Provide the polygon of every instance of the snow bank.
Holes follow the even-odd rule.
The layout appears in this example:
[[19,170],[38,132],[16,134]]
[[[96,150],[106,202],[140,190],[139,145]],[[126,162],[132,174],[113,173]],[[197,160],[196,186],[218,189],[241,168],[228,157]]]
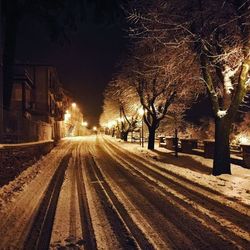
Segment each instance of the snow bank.
[[139,156],[143,157],[144,160],[148,162],[152,162],[166,169],[187,179],[216,191],[234,200],[237,200],[245,204],[250,205],[250,170],[237,165],[231,164],[232,175],[222,174],[224,175],[216,176],[211,175],[212,169],[213,160],[204,158],[200,156],[188,154],[180,153],[178,158],[175,157],[173,152],[164,148],[160,148],[157,145],[155,151],[146,150],[147,144],[143,149],[140,145],[119,140],[113,139],[115,138],[106,137],[114,143],[118,144],[127,150]]

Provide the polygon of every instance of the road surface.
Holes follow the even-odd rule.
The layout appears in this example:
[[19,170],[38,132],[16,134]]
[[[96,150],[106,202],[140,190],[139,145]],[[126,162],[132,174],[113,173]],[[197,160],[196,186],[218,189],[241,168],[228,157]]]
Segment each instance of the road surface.
[[249,206],[240,203],[207,187],[198,184],[169,170],[127,151],[106,137],[98,136],[88,136],[65,140],[50,153],[25,173],[25,178],[13,182],[12,191],[5,190],[0,193],[0,198],[5,202],[0,203],[0,249],[250,249],[250,229]]

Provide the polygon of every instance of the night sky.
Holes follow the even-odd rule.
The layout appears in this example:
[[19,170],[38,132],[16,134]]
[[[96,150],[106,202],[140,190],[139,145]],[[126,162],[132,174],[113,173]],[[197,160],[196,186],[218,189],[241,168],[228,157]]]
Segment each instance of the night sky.
[[111,79],[116,70],[119,63],[123,55],[126,54],[127,46],[124,29],[120,23],[115,23],[107,25],[95,24],[94,22],[80,23],[76,31],[70,35],[70,43],[61,44],[50,39],[45,26],[29,17],[26,17],[20,26],[17,42],[17,54],[16,58],[17,62],[28,63],[42,63],[54,65],[57,68],[61,82],[66,89],[70,91],[82,110],[84,116],[91,126],[98,124],[103,98],[102,93],[106,85]]

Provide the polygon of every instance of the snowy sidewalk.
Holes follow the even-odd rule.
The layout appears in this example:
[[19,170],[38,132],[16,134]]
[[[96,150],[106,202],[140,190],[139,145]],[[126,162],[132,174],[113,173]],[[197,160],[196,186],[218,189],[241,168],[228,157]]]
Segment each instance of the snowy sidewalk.
[[233,199],[236,199],[246,204],[250,205],[250,170],[237,165],[231,164],[232,175],[225,175],[215,176],[211,175],[212,169],[213,160],[204,158],[200,156],[180,153],[178,158],[175,157],[173,152],[164,148],[161,148],[156,145],[155,151],[147,150],[147,144],[143,149],[140,145],[128,142],[124,142],[120,140],[110,137],[105,136],[104,138],[137,155],[145,160],[145,161],[154,163],[175,173],[199,184],[208,187],[217,191]]

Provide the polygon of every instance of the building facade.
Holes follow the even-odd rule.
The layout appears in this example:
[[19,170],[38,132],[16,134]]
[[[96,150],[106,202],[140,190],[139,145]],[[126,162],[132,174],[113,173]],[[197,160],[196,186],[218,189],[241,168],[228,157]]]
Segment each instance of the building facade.
[[55,67],[49,65],[31,64],[15,64],[15,70],[11,101],[10,110],[4,112],[4,142],[23,142],[49,140],[59,140],[62,135],[60,129],[64,119],[64,114],[68,104],[57,72]]

